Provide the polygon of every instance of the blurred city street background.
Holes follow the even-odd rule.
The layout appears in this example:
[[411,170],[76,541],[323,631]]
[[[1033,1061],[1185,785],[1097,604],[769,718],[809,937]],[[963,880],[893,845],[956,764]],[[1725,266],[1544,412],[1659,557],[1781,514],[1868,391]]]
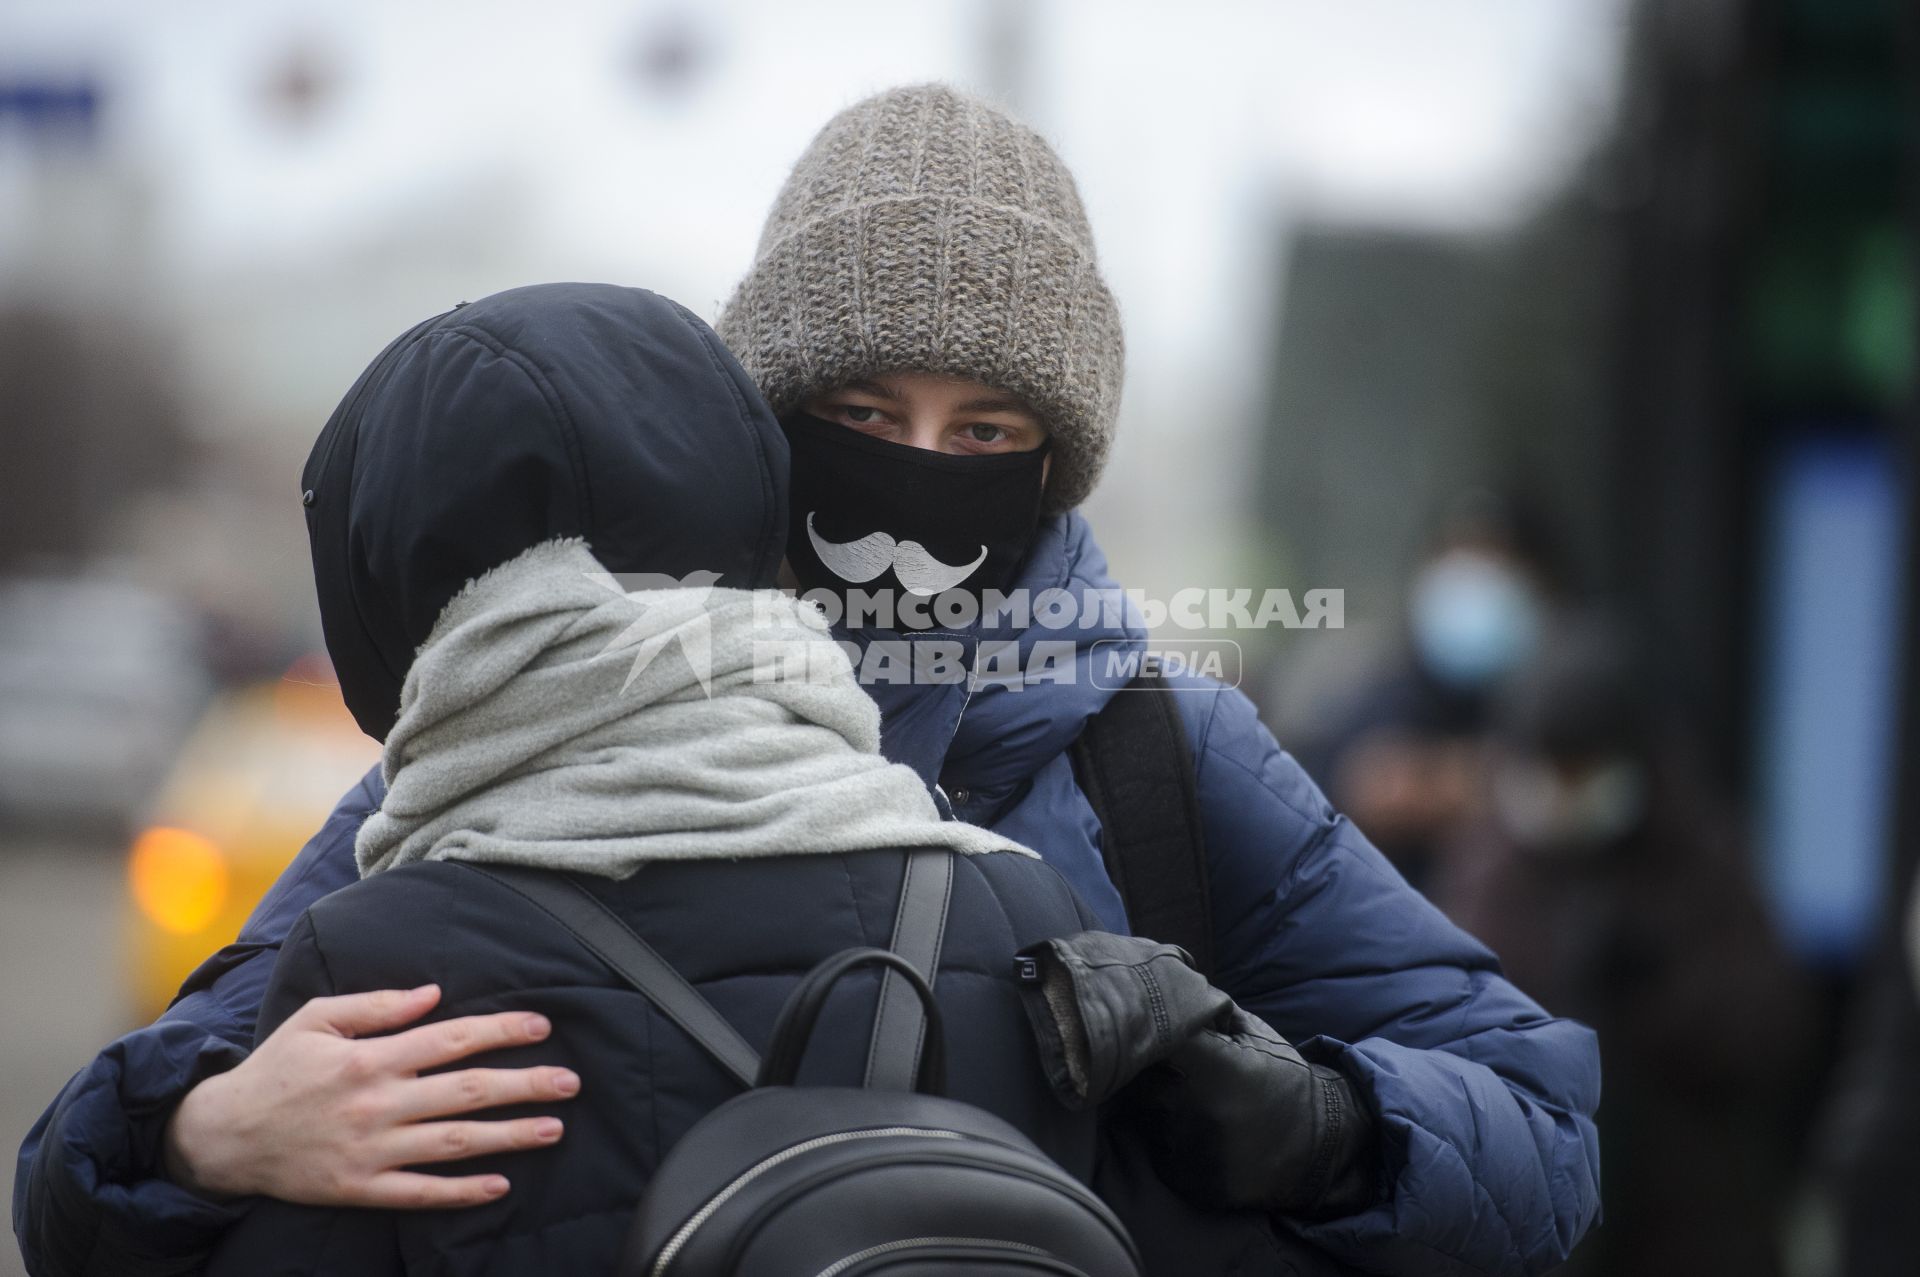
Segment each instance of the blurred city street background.
[[1517,982],[1555,1011],[1597,1024],[1606,1056],[1607,1222],[1571,1268],[1582,1273],[1907,1274],[1920,1270],[1919,1016],[1902,919],[1920,834],[1910,515],[1915,469],[1916,16],[1905,0],[1448,0],[1107,3],[1097,0],[426,2],[11,0],[0,8],[0,1132],[7,1186],[18,1141],[68,1076],[115,1035],[158,1014],[185,973],[232,937],[256,898],[377,750],[344,718],[321,645],[296,479],[314,435],[361,368],[397,332],[461,299],[567,277],[649,286],[710,319],[749,262],[769,201],[813,132],[839,108],[886,85],[946,79],[1006,103],[1053,141],[1078,179],[1127,329],[1128,375],[1113,466],[1086,510],[1122,581],[1163,600],[1185,586],[1344,590],[1343,629],[1244,633],[1244,679],[1279,738],[1424,892],[1498,950]]
[[[116,988],[122,878],[118,845],[9,837],[0,841],[0,965],[0,1017],[8,1026],[0,1062],[8,1081],[0,1089],[0,1126],[8,1135],[8,1184],[16,1143],[84,1057],[125,1029],[125,1014],[104,991]],[[15,1277],[24,1271],[16,1248],[0,1248],[0,1274]]]

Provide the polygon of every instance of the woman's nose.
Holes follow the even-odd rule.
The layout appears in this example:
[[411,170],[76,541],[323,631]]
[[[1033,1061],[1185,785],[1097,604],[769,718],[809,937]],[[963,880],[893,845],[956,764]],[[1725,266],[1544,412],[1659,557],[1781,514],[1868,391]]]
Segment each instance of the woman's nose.
[[929,417],[914,417],[907,421],[899,441],[913,447],[934,451],[945,451],[946,445],[944,423]]

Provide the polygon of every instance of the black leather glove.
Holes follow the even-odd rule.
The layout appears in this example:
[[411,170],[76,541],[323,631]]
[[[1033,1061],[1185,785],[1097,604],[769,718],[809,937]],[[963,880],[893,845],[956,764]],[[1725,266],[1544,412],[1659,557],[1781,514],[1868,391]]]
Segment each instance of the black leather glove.
[[1184,950],[1142,938],[1090,932],[1029,947],[1019,955],[1025,1004],[1040,1045],[1043,1069],[1057,1094],[1072,1109],[1119,1098],[1118,1119],[1138,1132],[1165,1182],[1202,1209],[1259,1209],[1307,1219],[1330,1218],[1362,1209],[1375,1199],[1375,1117],[1341,1073],[1310,1062],[1263,1021],[1245,1012],[1192,968]]
[[1178,946],[1103,932],[1087,932],[1029,947],[1019,953],[1025,1005],[1040,1046],[1043,1068],[1056,1094],[1069,1107],[1076,1110],[1104,1103],[1147,1067],[1160,1062],[1234,1005],[1226,994],[1211,987]]
[[1235,1209],[1257,1208],[1300,1219],[1320,1220],[1356,1213],[1377,1199],[1375,1117],[1344,1074],[1309,1060],[1261,1019],[1233,1005],[1219,1026],[1202,1029],[1157,1067],[1143,1074],[1126,1094],[1124,1120],[1141,1134],[1158,1171],[1170,1186],[1196,1205]]

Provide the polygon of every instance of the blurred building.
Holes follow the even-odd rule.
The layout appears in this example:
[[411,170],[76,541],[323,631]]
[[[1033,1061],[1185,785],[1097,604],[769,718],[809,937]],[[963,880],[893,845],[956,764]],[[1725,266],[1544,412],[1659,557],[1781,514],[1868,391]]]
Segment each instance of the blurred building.
[[1269,687],[1283,737],[1307,746],[1341,695],[1403,640],[1402,590],[1432,512],[1463,486],[1516,485],[1555,512],[1573,567],[1594,598],[1628,619],[1650,655],[1656,701],[1693,743],[1709,782],[1746,812],[1759,884],[1789,951],[1824,983],[1823,1068],[1800,1086],[1799,1128],[1832,1127],[1826,1154],[1843,1162],[1837,1252],[1818,1243],[1817,1211],[1796,1213],[1797,1271],[1920,1272],[1920,1227],[1907,1217],[1920,1181],[1920,1111],[1906,1082],[1920,1066],[1920,1002],[1896,925],[1920,854],[1920,559],[1916,559],[1916,236],[1920,234],[1920,11],[1901,0],[1750,0],[1743,4],[1635,5],[1618,119],[1535,216],[1494,235],[1308,225],[1286,238],[1286,293],[1270,363],[1260,520],[1275,559],[1314,584],[1340,584],[1371,635],[1292,635]]
[[[1656,654],[1661,693],[1702,743],[1715,778],[1756,805],[1772,891],[1797,949],[1842,972],[1858,957],[1888,887],[1908,483],[1905,475],[1914,381],[1911,13],[1893,0],[1758,0],[1749,4],[1638,8],[1620,121],[1541,212],[1500,234],[1454,234],[1308,225],[1290,233],[1284,310],[1275,331],[1261,469],[1261,523],[1297,577],[1346,587],[1349,611],[1394,641],[1402,583],[1433,513],[1453,492],[1476,485],[1517,485],[1554,512],[1575,580],[1633,615]],[[1309,730],[1329,680],[1359,649],[1346,635],[1297,640],[1300,680],[1281,678],[1281,720]]]

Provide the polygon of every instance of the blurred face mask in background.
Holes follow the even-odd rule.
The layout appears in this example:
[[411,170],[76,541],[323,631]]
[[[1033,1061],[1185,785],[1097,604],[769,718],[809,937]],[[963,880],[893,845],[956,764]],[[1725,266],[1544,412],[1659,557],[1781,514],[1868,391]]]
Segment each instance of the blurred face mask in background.
[[1414,580],[1410,602],[1410,623],[1414,645],[1423,666],[1439,680],[1461,690],[1482,691],[1513,670],[1535,650],[1541,626],[1541,606],[1535,589],[1516,569],[1487,555],[1465,550],[1448,552],[1421,570]]

